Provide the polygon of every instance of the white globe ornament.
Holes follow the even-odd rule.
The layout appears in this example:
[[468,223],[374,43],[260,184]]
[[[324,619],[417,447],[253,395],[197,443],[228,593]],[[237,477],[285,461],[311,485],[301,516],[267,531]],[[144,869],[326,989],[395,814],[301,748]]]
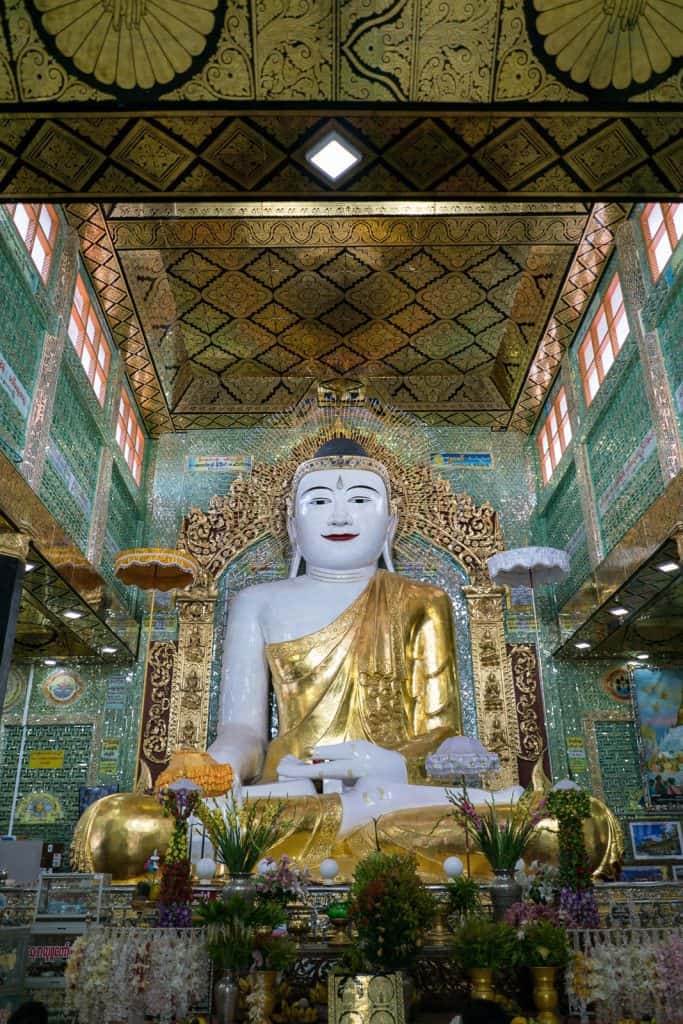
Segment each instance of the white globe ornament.
[[335,859],[327,858],[321,862],[319,869],[320,875],[324,884],[331,884],[339,872],[339,866]]
[[443,865],[443,870],[448,879],[452,879],[463,874],[464,867],[463,863],[459,857],[451,856],[444,860]]
[[203,857],[196,862],[195,869],[200,885],[206,885],[210,884],[214,877],[217,865],[215,861],[209,857]]

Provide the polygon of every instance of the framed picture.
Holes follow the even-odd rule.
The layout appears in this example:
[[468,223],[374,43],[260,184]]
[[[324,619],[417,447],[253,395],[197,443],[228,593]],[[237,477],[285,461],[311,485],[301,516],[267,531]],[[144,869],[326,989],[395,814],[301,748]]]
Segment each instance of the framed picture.
[[632,690],[635,708],[638,740],[641,762],[645,805],[663,815],[683,808],[683,729],[678,725],[683,709],[683,668],[652,669],[638,668],[632,671]]
[[683,882],[683,865],[672,865],[671,868],[673,881]]
[[661,865],[640,865],[636,866],[628,866],[621,869],[619,880],[621,882],[658,882],[665,881],[667,877],[667,866]]
[[683,858],[683,836],[680,823],[676,821],[638,821],[629,823],[634,859],[639,860],[674,860]]

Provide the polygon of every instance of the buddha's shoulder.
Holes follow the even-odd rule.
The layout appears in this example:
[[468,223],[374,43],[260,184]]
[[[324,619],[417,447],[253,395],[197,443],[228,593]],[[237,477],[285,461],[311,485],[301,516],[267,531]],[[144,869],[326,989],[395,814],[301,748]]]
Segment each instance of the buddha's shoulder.
[[432,584],[410,578],[398,573],[391,573],[385,572],[384,575],[387,581],[388,586],[395,588],[405,600],[415,600],[423,603],[428,602],[436,604],[445,604],[450,606],[450,597],[443,589]]

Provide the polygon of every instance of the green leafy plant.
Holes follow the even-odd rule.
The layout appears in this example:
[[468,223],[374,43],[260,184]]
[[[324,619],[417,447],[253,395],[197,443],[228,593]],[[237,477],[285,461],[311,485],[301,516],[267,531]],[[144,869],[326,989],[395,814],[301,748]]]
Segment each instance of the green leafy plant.
[[547,798],[547,812],[558,820],[559,874],[560,886],[577,890],[590,888],[592,884],[590,865],[585,845],[583,829],[583,821],[590,816],[590,798],[585,790],[571,788],[551,790]]
[[544,799],[534,804],[535,794],[528,789],[516,804],[506,812],[504,819],[492,798],[480,814],[468,798],[466,788],[463,792],[447,790],[447,796],[454,809],[452,813],[460,825],[464,827],[476,848],[485,856],[494,869],[514,870],[517,861],[522,857],[540,822],[547,814]]
[[570,953],[566,929],[550,920],[538,920],[523,926],[523,936],[521,944],[521,962],[527,966],[540,967],[564,967],[568,962]]
[[227,796],[223,802],[199,800],[194,812],[201,821],[219,859],[231,874],[251,872],[266,852],[285,836],[292,822],[284,817],[286,804],[282,801],[260,800],[250,801],[240,807],[232,796]]
[[416,959],[425,934],[434,922],[436,914],[436,900],[419,880],[414,857],[373,852],[357,864],[350,892],[349,917],[357,929],[358,937],[349,965],[352,970],[389,971],[409,968]]
[[240,894],[232,894],[225,899],[204,900],[195,910],[195,919],[197,923],[206,927],[208,955],[220,969],[244,970],[250,967],[254,958],[263,943],[270,939],[272,931],[282,923],[283,909],[272,901],[246,900]]
[[471,917],[455,932],[452,949],[455,961],[465,968],[501,968],[511,966],[518,962],[519,946],[515,930],[509,925],[503,922],[495,922],[487,918]]
[[468,915],[474,913],[479,909],[481,900],[479,886],[475,880],[462,874],[461,876],[452,879],[447,886],[445,903],[448,914]]
[[282,972],[289,970],[297,960],[297,944],[290,936],[272,934],[258,939],[255,954],[255,964],[257,968]]

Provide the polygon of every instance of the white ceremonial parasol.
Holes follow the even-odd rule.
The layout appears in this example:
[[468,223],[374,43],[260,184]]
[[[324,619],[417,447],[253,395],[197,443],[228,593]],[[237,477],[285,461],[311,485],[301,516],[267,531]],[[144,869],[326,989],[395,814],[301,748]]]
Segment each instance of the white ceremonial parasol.
[[539,629],[535,596],[535,585],[553,584],[567,578],[570,568],[569,554],[564,550],[555,548],[530,546],[501,552],[488,559],[487,564],[491,581],[498,585],[507,585],[512,587],[527,586],[531,589],[537,656],[538,671],[543,712],[545,719],[545,702]]

